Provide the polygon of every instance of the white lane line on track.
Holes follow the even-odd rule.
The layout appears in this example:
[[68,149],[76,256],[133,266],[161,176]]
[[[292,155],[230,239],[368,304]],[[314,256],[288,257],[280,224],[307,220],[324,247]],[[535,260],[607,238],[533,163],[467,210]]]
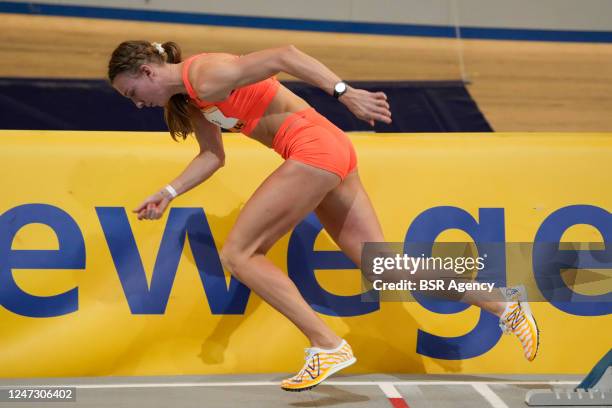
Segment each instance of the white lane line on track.
[[472,384],[473,388],[481,395],[490,403],[492,407],[497,408],[509,408],[507,404],[495,393],[489,388],[487,384],[481,383]]
[[389,382],[382,382],[378,384],[379,388],[383,391],[387,398],[403,398],[399,391],[394,387],[393,383]]
[[[22,384],[0,385],[0,389],[13,388],[25,388],[30,387],[51,388],[66,387],[82,389],[101,389],[124,388],[157,388],[190,387],[226,387],[249,386],[279,386],[280,382],[264,381],[254,382],[202,382],[170,383],[128,383],[106,384]],[[322,385],[347,386],[380,386],[380,384],[391,384],[394,386],[419,386],[428,385],[433,386],[437,385],[441,386],[454,385],[493,385],[497,384],[504,385],[577,385],[579,381],[326,381]]]
[[407,402],[391,382],[380,382],[378,385],[381,390],[385,395],[393,408],[410,408]]

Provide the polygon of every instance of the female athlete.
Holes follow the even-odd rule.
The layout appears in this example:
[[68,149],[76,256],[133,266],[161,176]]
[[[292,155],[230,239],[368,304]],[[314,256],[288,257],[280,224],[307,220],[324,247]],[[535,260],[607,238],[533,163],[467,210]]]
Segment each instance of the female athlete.
[[[296,376],[282,381],[281,388],[290,391],[300,391],[312,388],[329,376],[356,361],[350,345],[331,330],[305,301],[292,280],[265,257],[268,250],[308,214],[314,211],[325,229],[345,254],[359,267],[363,242],[384,242],[384,237],[377,216],[359,177],[356,154],[349,138],[337,127],[276,80],[275,75],[284,72],[315,86],[334,96],[359,118],[373,125],[375,121],[391,123],[391,114],[386,94],[351,88],[323,64],[292,46],[261,50],[242,56],[220,53],[202,53],[183,60],[179,46],[171,41],[162,44],[145,41],[126,41],[113,51],[108,68],[109,81],[120,94],[132,100],[139,108],[156,106],[165,108],[165,119],[173,139],[184,139],[193,132],[199,145],[199,152],[180,175],[159,191],[149,197],[135,210],[139,220],[159,219],[173,198],[199,185],[224,165],[224,152],[220,128],[242,133],[275,150],[285,160],[258,188],[244,206],[220,251],[221,262],[228,271],[296,325],[310,341],[312,347],[307,349],[306,363]],[[468,303],[475,304],[499,316],[505,329],[518,335],[527,358],[532,361],[537,350],[538,331],[527,305],[519,302],[488,302],[483,299],[470,299]]]

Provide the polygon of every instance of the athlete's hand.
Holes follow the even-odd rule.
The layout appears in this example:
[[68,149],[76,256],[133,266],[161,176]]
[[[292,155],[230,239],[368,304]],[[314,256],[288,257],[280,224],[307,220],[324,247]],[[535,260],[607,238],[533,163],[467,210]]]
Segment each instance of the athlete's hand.
[[172,198],[168,193],[163,190],[152,195],[144,200],[142,204],[133,210],[133,212],[138,214],[138,220],[146,219],[151,220],[159,219],[169,204]]
[[372,126],[378,121],[389,124],[392,122],[391,116],[390,107],[387,101],[387,95],[383,92],[370,92],[365,90],[348,87],[347,91],[338,99],[357,117],[367,122]]

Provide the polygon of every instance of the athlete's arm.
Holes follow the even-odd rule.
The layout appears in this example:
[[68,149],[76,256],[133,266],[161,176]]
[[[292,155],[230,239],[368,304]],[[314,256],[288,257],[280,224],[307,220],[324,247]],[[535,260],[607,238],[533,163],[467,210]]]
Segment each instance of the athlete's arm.
[[[200,149],[198,154],[187,166],[181,174],[170,183],[178,195],[186,192],[208,179],[214,173],[223,166],[225,157],[220,128],[218,126],[208,122],[198,109],[190,105],[189,109],[191,121],[194,128],[194,133]],[[164,188],[144,200],[142,204],[132,211],[138,214],[138,219],[159,219],[173,198],[167,190]]]
[[192,124],[194,128],[194,133],[200,149],[198,155],[194,158],[180,175],[170,183],[179,195],[193,188],[208,179],[215,172],[224,165],[225,156],[220,128],[216,125],[208,121],[199,110],[191,105],[189,105],[189,110]]
[[[227,97],[232,90],[266,79],[281,72],[287,73],[297,78],[320,88],[329,94],[333,94],[333,86],[342,79],[320,62],[291,45],[285,47],[261,50],[236,58],[213,58],[207,63],[203,63],[195,79],[196,91],[202,99],[212,101],[221,100]],[[391,115],[385,94],[381,92],[374,93],[349,87],[347,92],[339,98],[356,116],[373,124],[375,119],[386,123],[391,123]]]

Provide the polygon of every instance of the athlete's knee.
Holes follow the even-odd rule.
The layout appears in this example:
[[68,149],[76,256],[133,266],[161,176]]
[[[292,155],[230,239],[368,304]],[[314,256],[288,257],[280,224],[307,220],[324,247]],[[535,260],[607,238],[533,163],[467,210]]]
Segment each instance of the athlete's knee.
[[239,280],[242,280],[241,277],[244,273],[245,269],[244,265],[247,263],[249,256],[246,251],[240,248],[235,245],[229,243],[224,245],[219,252],[221,262],[225,270],[227,270],[233,276]]

